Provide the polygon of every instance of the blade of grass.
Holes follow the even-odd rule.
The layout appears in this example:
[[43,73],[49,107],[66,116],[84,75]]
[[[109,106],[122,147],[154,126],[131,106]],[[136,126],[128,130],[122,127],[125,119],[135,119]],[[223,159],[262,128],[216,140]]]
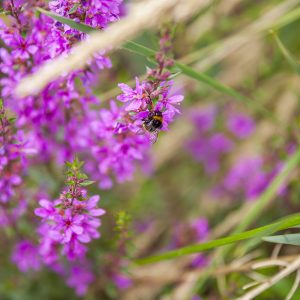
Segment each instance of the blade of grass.
[[267,225],[254,229],[241,233],[236,234],[223,238],[199,244],[189,246],[157,255],[139,259],[133,261],[137,264],[148,264],[158,262],[164,260],[172,259],[187,255],[201,252],[237,242],[255,237],[259,235],[273,233],[277,231],[293,227],[300,224],[300,214],[296,214],[283,219],[274,223]]
[[295,21],[300,18],[300,7],[297,7],[279,19],[276,23],[273,28],[276,30],[277,30]]
[[155,56],[156,52],[155,50],[149,48],[132,41],[130,41],[126,43],[122,48],[136,54],[144,56],[153,57]]
[[275,41],[281,52],[290,65],[299,76],[300,74],[300,65],[299,61],[297,61],[287,48],[284,45],[281,41],[276,33],[277,32],[271,31],[270,32],[275,40]]
[[[192,53],[185,58],[185,63],[191,63],[197,61],[208,60],[212,61],[210,57],[214,54],[212,53],[217,50],[222,52],[222,49],[229,47],[230,48],[233,46],[232,43],[235,40],[239,46],[242,40],[244,42],[241,44],[249,43],[253,42],[253,39],[261,36],[261,37],[268,33],[272,28],[278,30],[287,25],[295,21],[300,18],[300,7],[287,13],[271,23],[267,21],[267,25],[265,22],[270,16],[271,10],[262,16],[258,20],[251,24],[245,27],[239,32],[232,36],[226,37]],[[273,9],[278,9],[281,5],[285,6],[287,3],[282,3]],[[219,62],[219,59],[215,59],[212,64]],[[200,63],[200,65],[204,65]],[[296,5],[296,3],[293,4]]]
[[246,104],[250,108],[256,111],[262,115],[271,119],[276,122],[276,119],[273,114],[256,101],[243,95],[234,89],[226,85],[225,85],[204,73],[199,72],[192,68],[184,64],[179,62],[175,62],[175,66],[180,69],[182,73],[198,81],[206,84],[215,90],[221,93],[232,97],[237,100]]

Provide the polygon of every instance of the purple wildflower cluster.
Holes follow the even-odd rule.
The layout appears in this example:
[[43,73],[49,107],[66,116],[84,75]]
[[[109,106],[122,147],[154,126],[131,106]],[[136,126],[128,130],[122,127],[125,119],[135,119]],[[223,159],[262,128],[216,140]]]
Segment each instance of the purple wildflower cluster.
[[[97,29],[104,29],[109,23],[114,22],[119,19],[120,11],[120,6],[123,0],[103,0],[99,1],[91,0],[82,1],[74,0],[63,0],[57,1],[49,1],[49,8],[54,12],[62,16],[64,16],[85,24]],[[76,34],[79,34],[78,31],[71,29],[68,25],[62,24],[58,24],[58,26],[62,26],[64,28],[64,32]]]
[[[100,30],[105,29],[109,23],[117,21],[119,19],[120,11],[123,0],[103,0],[99,1],[91,0],[87,1],[69,0],[62,0],[58,1],[49,1],[49,9],[57,14],[74,20]],[[88,38],[86,34],[78,31],[65,24],[56,21],[52,30],[55,36],[56,41],[59,42],[59,52],[68,52],[73,44],[80,40]],[[84,81],[88,80],[91,84],[91,80],[97,72],[97,68],[100,69],[111,67],[111,63],[109,59],[103,55],[105,53],[101,53],[94,55],[94,62],[90,62],[89,69],[91,70],[85,70],[86,73],[93,73],[84,75]]]
[[255,157],[249,157],[237,160],[230,170],[229,170],[224,179],[220,190],[226,193],[232,197],[243,197],[249,200],[255,199],[264,191],[280,170],[283,164],[279,163],[274,167],[270,170],[267,165],[262,156],[257,156]]
[[233,141],[225,134],[217,130],[217,111],[216,107],[212,106],[205,109],[194,112],[192,112],[191,117],[192,122],[195,126],[195,130],[194,137],[189,141],[187,146],[193,157],[203,165],[205,172],[211,175],[219,171],[220,167],[220,162],[223,155],[230,152],[233,148]]
[[168,58],[167,55],[170,52],[171,42],[170,30],[165,29],[160,40],[160,51],[157,52],[156,56],[157,68],[153,69],[148,69],[146,80],[140,82],[137,78],[135,90],[125,84],[119,84],[120,89],[124,92],[116,98],[120,101],[127,104],[125,106],[125,111],[128,112],[127,117],[130,121],[134,129],[134,131],[139,132],[145,124],[144,121],[150,118],[154,115],[158,115],[162,117],[162,123],[158,129],[164,130],[168,130],[168,124],[172,122],[175,115],[179,113],[178,106],[184,97],[181,95],[170,93],[174,83],[170,78],[172,77],[172,73],[168,70],[173,64],[173,60]]
[[[220,169],[221,162],[224,155],[234,150],[237,142],[250,136],[255,129],[255,123],[250,117],[242,113],[235,111],[231,108],[222,114],[218,111],[216,107],[212,106],[192,113],[191,118],[195,128],[194,137],[189,141],[187,146],[189,151],[197,161],[199,161],[204,167],[205,172],[209,175],[216,174]],[[226,195],[232,198],[239,198],[254,199],[262,193],[281,168],[281,162],[272,167],[268,165],[263,155],[257,155],[255,156],[237,159],[224,176],[221,181],[213,190],[219,195]],[[226,130],[222,132],[218,130],[218,126]],[[220,122],[223,122],[225,126],[220,126]]]
[[[45,7],[47,3],[43,1],[19,1],[12,2],[4,0],[4,7],[10,15],[8,26],[0,19],[0,35],[6,46],[0,50],[0,54],[2,61],[0,65],[1,70],[5,77],[1,79],[2,96],[5,100],[5,106],[13,111],[17,117],[16,125],[18,129],[24,130],[26,140],[36,149],[40,155],[41,160],[48,161],[53,158],[53,153],[56,153],[55,159],[62,163],[84,147],[88,141],[81,141],[83,135],[74,135],[90,117],[93,113],[87,104],[98,101],[91,92],[91,85],[97,74],[97,70],[112,66],[109,59],[99,55],[95,58],[96,63],[91,67],[71,73],[51,83],[37,96],[18,99],[14,96],[14,90],[17,83],[25,76],[34,71],[44,62],[63,53],[68,53],[74,43],[82,38],[80,34],[75,32],[69,28],[69,31],[61,24],[42,14],[37,14],[34,10],[34,6]],[[111,1],[108,7],[106,1],[95,1],[99,4],[90,7],[96,12],[96,8],[102,3],[102,10],[98,12],[103,17],[101,22],[95,15],[96,23],[100,22],[102,27],[118,17],[118,8],[121,1]],[[63,7],[67,3],[71,4],[72,1],[52,1],[51,8],[55,5]],[[108,13],[101,13],[109,8],[113,9],[114,19]],[[84,89],[80,88],[78,81],[82,82]],[[69,136],[75,136],[72,140],[68,139]]]
[[[183,96],[170,94],[170,90],[173,85],[171,73],[166,69],[172,65],[172,61],[166,57],[170,47],[170,35],[167,31],[161,38],[161,49],[156,56],[158,67],[148,71],[148,78],[140,84],[138,80],[134,89],[124,84],[119,84],[123,92],[117,99],[122,102],[127,104],[123,107],[119,107],[112,100],[110,108],[96,111],[91,108],[91,104],[97,103],[98,99],[92,94],[92,84],[95,80],[98,70],[110,66],[109,60],[102,55],[97,55],[89,67],[69,74],[51,83],[37,96],[18,99],[13,95],[14,88],[21,78],[34,71],[44,62],[58,55],[69,52],[73,43],[87,36],[42,14],[34,14],[33,2],[29,1],[12,5],[10,1],[5,1],[5,7],[11,15],[10,26],[0,22],[0,35],[6,45],[6,49],[2,48],[0,53],[2,60],[0,67],[5,76],[0,82],[2,86],[2,95],[6,104],[17,116],[16,127],[24,132],[24,138],[38,153],[41,162],[56,161],[62,165],[65,161],[71,159],[76,154],[83,154],[86,158],[86,170],[99,184],[100,188],[110,188],[113,183],[112,179],[114,176],[119,183],[132,178],[136,161],[142,162],[147,155],[153,135],[144,130],[143,124],[150,115],[159,112],[162,116],[162,130],[166,130],[169,124],[178,112],[178,104],[183,100]],[[117,20],[121,1],[50,1],[49,6],[54,12],[102,29],[110,22]],[[42,7],[47,6],[42,0],[37,4]],[[78,82],[83,84],[84,90]]]
[[77,187],[70,187],[70,189],[74,189],[74,191],[64,192],[61,196],[61,198],[53,202],[44,199],[39,202],[41,208],[37,208],[34,213],[43,219],[43,224],[38,231],[41,237],[41,250],[46,263],[53,263],[59,256],[52,251],[57,248],[57,244],[62,246],[61,253],[66,256],[68,260],[72,260],[82,258],[85,254],[87,249],[84,245],[92,240],[101,237],[97,229],[101,223],[96,217],[105,214],[104,210],[95,208],[97,203],[99,200],[99,196],[94,196],[83,202],[85,191],[80,189]]
[[[1,173],[0,182],[0,226],[6,226],[11,225],[23,214],[26,207],[26,203],[21,189],[22,183],[22,178],[23,170],[27,163],[25,155],[31,153],[31,149],[26,147],[26,145],[23,141],[22,132],[15,133],[13,130],[13,124],[14,120],[8,118],[1,101],[0,103],[0,175]],[[16,199],[19,201],[12,201],[12,199]]]
[[13,187],[21,184],[22,180],[20,176],[22,168],[21,160],[22,152],[22,145],[18,142],[18,138],[13,134],[11,125],[5,113],[4,109],[0,103],[0,106],[0,145],[0,166],[1,174],[0,187],[1,191],[0,200],[3,203],[7,203],[14,195],[14,191]]
[[[77,293],[81,295],[85,293],[88,285],[91,283],[94,277],[91,271],[90,264],[86,256],[87,250],[86,245],[95,239],[99,239],[100,235],[98,230],[101,225],[99,217],[106,213],[103,209],[97,208],[97,204],[100,198],[98,195],[88,197],[87,192],[83,187],[93,183],[87,180],[87,176],[79,170],[83,164],[76,159],[71,163],[67,163],[68,165],[66,188],[61,194],[59,199],[52,201],[45,199],[39,201],[40,207],[35,209],[35,215],[41,218],[42,222],[38,229],[38,233],[40,237],[38,247],[27,240],[20,241],[15,248],[12,258],[22,272],[30,269],[39,270],[42,264],[47,266],[54,271],[67,278],[66,281],[68,285],[75,288]],[[66,261],[71,263],[66,265]]]
[[33,243],[28,240],[21,240],[21,241],[17,243],[13,252],[12,256],[12,260],[18,267],[22,272],[26,272],[29,270],[33,270],[38,271],[41,267],[41,262],[40,258],[38,254],[38,248]]

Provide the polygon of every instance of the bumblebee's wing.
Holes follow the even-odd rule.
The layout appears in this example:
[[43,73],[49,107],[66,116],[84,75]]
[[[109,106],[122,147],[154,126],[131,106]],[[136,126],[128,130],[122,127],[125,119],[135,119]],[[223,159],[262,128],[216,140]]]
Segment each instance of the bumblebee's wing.
[[152,143],[150,144],[154,144],[157,141],[159,130],[156,130],[152,132],[149,131],[144,128],[139,130],[136,133],[136,134],[141,135],[146,135],[149,140]]
[[156,130],[152,132],[146,132],[147,135],[152,145],[153,144],[157,141],[159,131],[157,130]]

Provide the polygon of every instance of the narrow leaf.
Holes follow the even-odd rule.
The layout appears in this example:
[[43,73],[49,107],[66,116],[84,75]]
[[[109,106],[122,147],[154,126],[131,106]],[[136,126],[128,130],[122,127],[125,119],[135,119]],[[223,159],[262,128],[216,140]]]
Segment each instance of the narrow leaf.
[[290,52],[285,46],[280,39],[277,34],[273,31],[271,31],[271,33],[277,44],[281,52],[290,65],[294,70],[296,73],[300,75],[300,62],[296,60],[292,54]]
[[69,15],[75,13],[76,12],[78,7],[79,7],[80,4],[78,3],[74,4],[73,6],[68,13]]
[[123,47],[123,49],[127,50],[136,54],[138,54],[144,56],[152,56],[154,57],[156,53],[156,51],[147,47],[144,46],[132,41],[128,41]]
[[88,186],[96,182],[94,181],[86,180],[88,181],[85,181],[79,184],[82,186]]
[[297,214],[281,220],[277,222],[264,226],[251,230],[245,232],[232,235],[224,238],[218,239],[211,241],[182,248],[157,255],[139,259],[135,260],[135,263],[140,264],[147,264],[161,261],[163,260],[172,259],[186,255],[197,253],[216,248],[222,246],[230,244],[243,240],[249,239],[257,236],[267,232],[270,233],[289,228],[300,224],[300,214]]
[[182,63],[178,62],[175,61],[175,66],[179,68],[182,72],[184,74],[198,81],[206,84],[212,88],[213,89],[219,92],[227,95],[232,97],[237,100],[243,102],[248,106],[251,108],[255,109],[255,110],[263,115],[268,117],[274,119],[273,115],[266,109],[261,105],[249,98],[241,94],[237,91],[230,87],[225,85],[204,73],[199,72],[188,66]]
[[41,13],[48,16],[61,23],[69,26],[72,28],[84,33],[89,34],[96,30],[94,28],[82,23],[74,21],[74,20],[64,17],[49,11],[45,10],[41,8],[37,7],[36,9]]
[[271,236],[261,238],[264,240],[264,241],[281,244],[296,245],[300,245],[300,233],[296,233],[298,234],[290,234]]

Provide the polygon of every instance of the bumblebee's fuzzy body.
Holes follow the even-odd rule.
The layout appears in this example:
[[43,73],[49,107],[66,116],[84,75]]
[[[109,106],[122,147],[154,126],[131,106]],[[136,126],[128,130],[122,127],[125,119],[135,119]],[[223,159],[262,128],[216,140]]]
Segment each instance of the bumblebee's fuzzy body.
[[144,119],[144,121],[143,125],[144,129],[148,131],[149,132],[156,132],[160,129],[162,128],[163,122],[163,117],[161,112],[159,111],[153,111],[155,112],[151,112],[148,117]]

